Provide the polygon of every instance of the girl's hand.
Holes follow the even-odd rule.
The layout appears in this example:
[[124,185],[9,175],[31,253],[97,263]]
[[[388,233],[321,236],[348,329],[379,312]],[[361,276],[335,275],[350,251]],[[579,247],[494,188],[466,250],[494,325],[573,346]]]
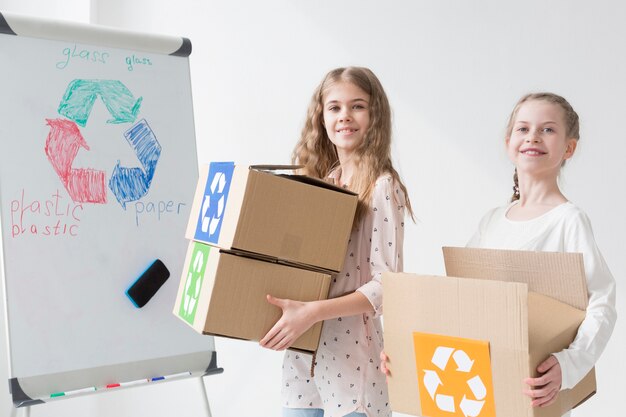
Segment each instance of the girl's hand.
[[305,332],[316,323],[314,316],[313,302],[305,302],[276,298],[267,294],[267,301],[272,304],[281,308],[283,313],[279,320],[259,342],[262,347],[274,350],[283,350],[289,347]]
[[391,375],[390,371],[387,365],[388,365],[388,361],[389,359],[387,355],[386,355],[384,351],[381,351],[380,356],[380,371],[388,377]]
[[537,378],[526,378],[523,382],[534,389],[524,389],[524,394],[532,398],[532,406],[535,407],[539,406],[544,407],[556,402],[557,395],[561,388],[562,378],[561,368],[557,358],[551,355],[537,367],[537,371],[543,375]]

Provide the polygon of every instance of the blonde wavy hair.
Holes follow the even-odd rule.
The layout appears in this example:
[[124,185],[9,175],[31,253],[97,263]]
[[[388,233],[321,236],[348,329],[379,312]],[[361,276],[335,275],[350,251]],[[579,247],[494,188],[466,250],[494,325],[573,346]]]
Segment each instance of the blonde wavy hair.
[[[563,96],[548,92],[541,92],[537,93],[532,93],[524,95],[516,104],[510,115],[507,125],[505,138],[509,140],[511,136],[514,123],[520,108],[525,102],[542,100],[552,104],[556,104],[563,110],[566,129],[566,138],[574,138],[577,142],[580,138],[580,127],[579,116],[568,101]],[[510,201],[513,202],[520,199],[517,169],[515,169],[513,177],[513,194]],[[563,161],[561,166],[565,165],[565,161]]]
[[292,154],[292,163],[303,166],[302,174],[325,180],[330,173],[340,165],[335,145],[330,141],[323,123],[324,97],[333,86],[340,82],[348,82],[358,87],[370,96],[369,109],[370,123],[363,140],[354,151],[354,160],[356,169],[353,175],[349,189],[359,194],[359,203],[355,219],[355,226],[369,209],[375,182],[381,175],[388,173],[404,193],[406,201],[395,201],[405,207],[413,220],[414,216],[407,190],[393,166],[391,158],[391,108],[381,83],[370,69],[362,67],[348,67],[331,70],[314,91],[308,108],[306,120],[299,140]]

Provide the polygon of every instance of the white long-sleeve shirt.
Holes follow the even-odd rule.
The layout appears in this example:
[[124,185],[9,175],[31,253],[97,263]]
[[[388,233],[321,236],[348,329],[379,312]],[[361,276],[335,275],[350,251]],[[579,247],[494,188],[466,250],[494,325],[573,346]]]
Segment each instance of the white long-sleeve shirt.
[[552,354],[558,359],[562,373],[562,389],[572,388],[587,374],[598,360],[610,337],[616,321],[616,284],[596,244],[590,222],[586,214],[571,202],[564,203],[554,208],[537,218],[525,221],[515,221],[507,219],[506,214],[515,203],[491,210],[483,218],[476,233],[469,242],[467,246],[485,248],[519,250],[582,253],[588,289],[588,305],[585,318],[578,330],[577,336],[567,349]]
[[316,356],[315,376],[311,378],[311,355],[289,351],[285,355],[283,365],[282,405],[288,408],[322,408],[326,417],[340,417],[355,411],[371,417],[387,417],[391,415],[385,377],[379,370],[379,355],[383,348],[382,329],[379,316],[382,312],[382,293],[381,274],[385,271],[402,272],[402,252],[404,229],[405,197],[402,191],[388,174],[377,179],[372,195],[371,208],[352,231],[342,272],[333,276],[330,286],[329,299],[357,291],[365,295],[372,305],[373,314],[367,313],[324,321],[319,345]]

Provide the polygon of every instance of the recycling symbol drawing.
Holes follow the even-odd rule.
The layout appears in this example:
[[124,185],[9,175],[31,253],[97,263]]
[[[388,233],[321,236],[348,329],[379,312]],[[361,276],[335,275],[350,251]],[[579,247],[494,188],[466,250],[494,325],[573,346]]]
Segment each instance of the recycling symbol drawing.
[[489,417],[495,415],[488,342],[415,332],[414,338],[419,389],[423,415],[430,416]]
[[[142,101],[142,97],[136,99],[124,84],[117,80],[90,80],[78,79],[70,82],[59,104],[58,113],[65,118],[45,119],[50,130],[46,140],[45,151],[47,157],[66,190],[74,202],[103,204],[107,203],[107,186],[125,210],[127,202],[137,201],[147,194],[151,184],[161,152],[161,147],[154,133],[144,118],[135,123]],[[106,123],[111,124],[132,124],[123,134],[140,163],[141,167],[124,167],[117,161],[108,180],[106,171],[93,168],[73,168],[74,161],[82,147],[86,151],[91,150],[80,129],[86,126],[94,104],[98,98],[102,101],[111,117]]]

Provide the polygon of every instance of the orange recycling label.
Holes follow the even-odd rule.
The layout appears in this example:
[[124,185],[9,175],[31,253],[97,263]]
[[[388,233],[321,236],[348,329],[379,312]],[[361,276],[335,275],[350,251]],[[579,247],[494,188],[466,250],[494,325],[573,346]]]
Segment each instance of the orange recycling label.
[[413,336],[419,392],[423,417],[495,417],[495,407],[489,348],[489,342],[441,335],[414,332]]

